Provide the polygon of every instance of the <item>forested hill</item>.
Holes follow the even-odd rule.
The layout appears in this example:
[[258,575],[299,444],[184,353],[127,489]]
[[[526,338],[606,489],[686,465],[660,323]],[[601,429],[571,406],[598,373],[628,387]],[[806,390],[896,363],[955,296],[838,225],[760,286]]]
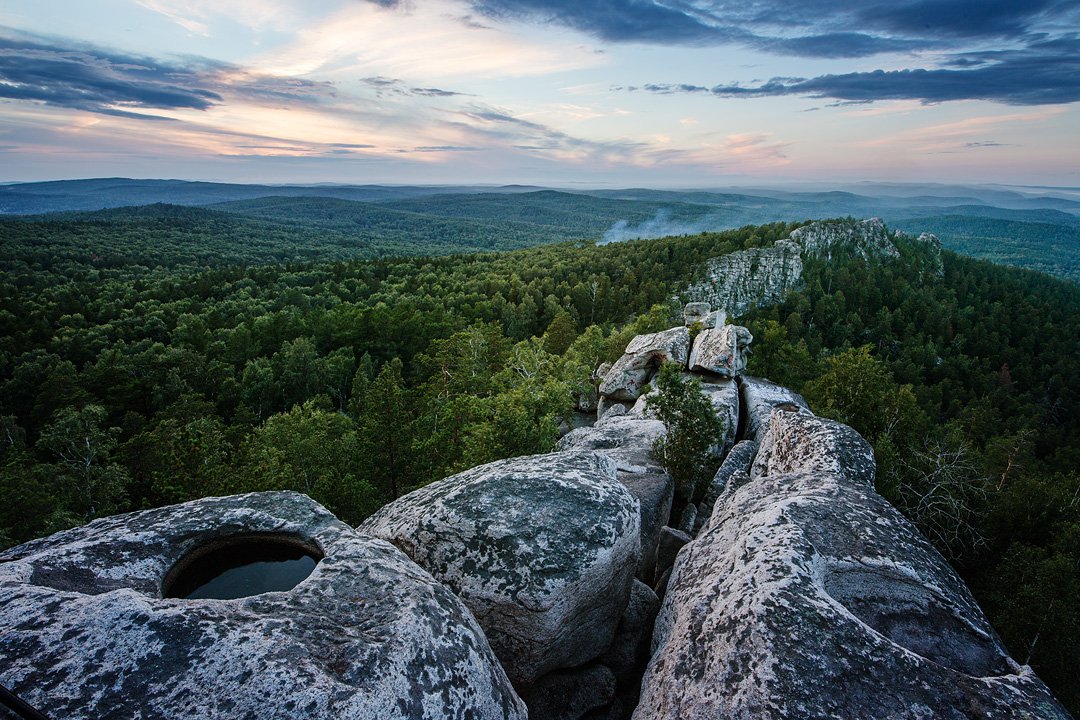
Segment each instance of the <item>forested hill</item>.
[[[304,491],[352,523],[404,490],[494,458],[548,450],[598,363],[617,357],[633,334],[669,328],[674,322],[670,298],[703,272],[704,259],[786,238],[794,226],[782,223],[727,232],[604,245],[564,243],[505,253],[328,262],[105,272],[89,262],[68,274],[54,272],[60,241],[91,227],[103,244],[149,232],[127,219],[145,211],[183,253],[187,221],[225,230],[215,253],[244,252],[233,245],[257,241],[271,228],[216,211],[154,208],[114,212],[101,222],[41,220],[26,242],[47,239],[34,263],[8,257],[0,287],[1,542],[12,544],[102,515],[209,495],[274,488]],[[900,241],[901,258],[806,260],[803,289],[778,306],[753,310],[744,320],[755,336],[750,371],[804,391],[814,410],[849,422],[875,445],[881,491],[915,520],[962,572],[1018,660],[1027,660],[1075,712],[1080,706],[1074,668],[1080,665],[1080,391],[1080,289],[1074,284],[945,252],[941,275],[930,244]]]
[[[0,239],[8,259],[30,239],[44,257],[94,258],[99,267],[115,267],[115,261],[164,266],[215,267],[223,264],[331,260],[410,254],[436,254],[512,249],[575,239],[611,241],[722,230],[775,221],[802,221],[816,217],[880,217],[900,228],[937,233],[946,247],[971,256],[1043,271],[1076,281],[1080,276],[1080,202],[1074,189],[1037,193],[982,187],[862,184],[849,190],[807,191],[755,188],[716,190],[659,190],[640,188],[601,190],[556,190],[523,186],[485,187],[447,186],[270,186],[112,178],[104,179],[0,185],[0,220],[31,223],[31,227],[0,225]],[[107,257],[96,249],[102,243],[97,226],[117,222],[117,215],[85,211],[120,206],[152,206],[147,215],[123,210],[122,242],[103,241],[113,252]],[[161,207],[160,203],[221,210],[235,216],[227,228],[209,216]],[[54,222],[46,231],[39,222]],[[136,229],[140,217],[147,227]],[[62,210],[60,214],[30,215]]]

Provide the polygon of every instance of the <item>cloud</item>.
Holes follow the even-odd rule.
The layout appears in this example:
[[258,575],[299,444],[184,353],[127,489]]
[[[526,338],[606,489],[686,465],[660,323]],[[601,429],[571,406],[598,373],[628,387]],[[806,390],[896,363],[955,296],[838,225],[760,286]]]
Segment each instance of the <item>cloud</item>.
[[431,87],[411,87],[399,79],[380,76],[361,78],[360,82],[374,89],[379,97],[391,94],[395,95],[425,97],[440,97],[438,98],[461,96],[466,96],[470,94]]
[[996,54],[992,62],[972,67],[886,70],[823,75],[811,78],[774,78],[757,86],[719,85],[710,88],[694,85],[653,83],[644,85],[641,89],[660,94],[685,93],[706,93],[725,98],[744,98],[798,95],[852,102],[868,102],[884,100],[918,100],[926,104],[958,100],[985,100],[1014,105],[1064,104],[1080,101],[1080,54],[1062,54],[1031,51],[1013,51]]
[[[794,37],[758,33],[758,22],[733,3],[722,2],[709,4],[652,0],[598,0],[587,2],[576,0],[473,0],[472,4],[478,12],[496,19],[527,20],[542,24],[557,24],[569,27],[606,41],[696,46],[738,44],[776,54],[826,58],[861,57],[880,53],[911,50],[927,45],[923,42],[902,38],[883,37],[846,30],[827,30]],[[763,8],[756,18],[767,17],[777,8]]]
[[263,76],[235,66],[202,58],[188,58],[183,62],[171,62],[113,51],[75,42],[64,43],[0,28],[0,97],[39,102],[54,106],[122,117],[157,120],[171,119],[160,115],[141,113],[139,109],[204,111],[224,102],[224,94],[265,101],[305,101],[334,94],[331,85],[300,79]]

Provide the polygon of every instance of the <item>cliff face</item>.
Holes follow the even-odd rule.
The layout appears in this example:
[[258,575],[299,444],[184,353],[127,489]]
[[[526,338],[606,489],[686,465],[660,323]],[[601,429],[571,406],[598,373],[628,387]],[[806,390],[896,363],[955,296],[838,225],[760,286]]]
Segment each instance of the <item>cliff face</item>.
[[[739,317],[754,306],[766,306],[780,303],[788,293],[801,287],[804,258],[830,260],[835,253],[890,259],[898,258],[900,254],[894,242],[902,233],[890,233],[879,218],[855,222],[815,222],[792,231],[788,239],[779,241],[769,248],[753,248],[710,259],[706,265],[706,279],[689,287],[681,296],[688,302],[703,301],[733,317]],[[938,259],[933,271],[941,273],[940,244],[935,236],[925,233],[915,240],[929,245],[937,251]]]
[[707,263],[705,280],[689,288],[684,294],[688,300],[707,302],[735,317],[745,313],[752,306],[761,306],[779,303],[790,292],[798,288],[801,280],[803,266],[799,245],[789,241],[780,241],[770,248],[754,248],[714,258]]

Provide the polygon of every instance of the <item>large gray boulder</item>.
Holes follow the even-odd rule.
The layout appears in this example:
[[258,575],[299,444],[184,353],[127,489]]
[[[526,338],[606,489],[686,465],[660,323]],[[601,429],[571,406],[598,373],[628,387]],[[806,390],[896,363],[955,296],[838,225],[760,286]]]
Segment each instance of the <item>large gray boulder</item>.
[[388,540],[460,596],[478,620],[511,680],[519,687],[526,687],[552,670],[577,666],[601,654],[610,643],[624,608],[639,561],[639,506],[633,495],[616,479],[616,463],[595,452],[559,452],[498,461],[477,467],[419,489],[388,504],[358,528],[363,533]]
[[739,377],[740,392],[746,419],[745,438],[760,442],[768,430],[770,420],[775,407],[780,406],[806,414],[812,414],[802,396],[785,387],[776,384],[764,379],[744,375]]
[[643,388],[660,365],[666,362],[675,362],[686,366],[690,343],[688,328],[681,326],[656,333],[636,336],[628,345],[623,356],[619,358],[605,376],[599,388],[600,394],[611,399],[623,401],[634,401],[641,393]]
[[715,412],[724,423],[724,431],[719,447],[715,449],[717,454],[721,455],[734,444],[737,435],[740,415],[740,394],[738,385],[735,381],[717,382],[703,382],[701,384],[701,391],[710,401]]
[[711,306],[708,302],[690,302],[685,305],[683,309],[684,324],[689,327],[695,323],[703,323],[710,314]]
[[756,455],[750,473],[751,477],[811,472],[834,473],[873,487],[876,468],[872,446],[849,426],[832,420],[808,415],[778,407],[772,413],[769,428]]
[[[107,518],[0,553],[0,681],[52,718],[230,719],[333,718],[525,718],[525,711],[474,618],[458,598],[387,542],[361,536],[304,495],[275,492],[216,498]],[[294,589],[231,600],[193,600],[162,597],[162,583],[169,571],[192,551],[234,537],[271,535],[304,545],[325,556]]]
[[[814,469],[796,474],[763,474],[726,487],[699,536],[679,553],[671,573],[653,635],[653,649],[635,716],[638,720],[727,718],[747,720],[862,718],[905,718],[961,720],[972,718],[1065,718],[1069,717],[1033,672],[1011,660],[972,596],[947,563],[904,517],[875,492],[861,472],[839,474]],[[775,421],[769,434],[784,432]],[[763,444],[779,445],[767,436]]]
[[721,327],[702,330],[696,337],[688,360],[689,368],[692,372],[702,372],[715,374],[728,379],[734,378],[746,369],[749,347],[754,337],[746,327],[731,325],[725,325]]

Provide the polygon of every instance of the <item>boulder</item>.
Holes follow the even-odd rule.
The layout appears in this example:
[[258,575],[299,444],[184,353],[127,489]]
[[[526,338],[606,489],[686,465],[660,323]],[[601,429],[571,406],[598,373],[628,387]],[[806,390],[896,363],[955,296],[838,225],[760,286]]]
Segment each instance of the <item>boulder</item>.
[[641,394],[642,390],[658,367],[665,362],[674,362],[686,365],[689,347],[689,330],[685,327],[681,326],[656,333],[636,336],[628,345],[623,356],[619,358],[605,376],[599,388],[601,395],[616,400],[634,401]]
[[767,431],[773,409],[779,405],[806,414],[812,415],[803,397],[789,389],[766,380],[743,375],[739,377],[741,399],[746,419],[745,438],[760,442]]
[[814,470],[795,474],[760,474],[746,482],[728,485],[698,537],[677,555],[654,629],[653,650],[634,717],[640,720],[726,718],[756,719],[911,718],[959,720],[977,717],[1065,718],[1069,717],[1031,670],[1012,661],[964,584],[924,537],[866,482],[861,471],[842,474]]
[[[51,718],[245,718],[273,720],[284,718],[526,718],[526,710],[507,679],[477,622],[459,599],[390,544],[358,534],[308,497],[294,493],[272,492],[200,500],[174,506],[110,517],[0,553],[0,681]],[[162,598],[171,569],[184,566],[202,550],[240,537],[295,543],[322,557],[308,576],[291,589],[229,600]]]
[[480,466],[421,488],[388,504],[358,528],[363,533],[388,540],[461,597],[479,622],[511,680],[519,687],[526,687],[553,670],[580,665],[600,655],[610,643],[626,603],[640,554],[640,509],[634,496],[617,479],[615,462],[599,453],[572,451],[507,459]]
[[725,325],[721,327],[702,330],[696,337],[689,358],[689,369],[693,372],[703,372],[712,373],[728,379],[733,378],[742,373],[746,367],[748,356],[747,352],[753,339],[752,335],[746,327],[732,325]]
[[734,444],[738,431],[740,411],[740,394],[738,385],[734,380],[724,382],[701,382],[701,391],[710,401],[714,410],[724,423],[724,432],[720,446],[714,449],[716,455],[720,456]]
[[711,311],[706,317],[702,323],[705,328],[718,328],[727,324],[727,312],[723,309]]
[[703,323],[710,314],[711,306],[708,302],[689,302],[684,306],[683,311],[684,322],[686,326],[690,326],[696,323]]
[[762,441],[750,472],[751,478],[762,476],[810,472],[834,473],[873,487],[876,468],[873,449],[865,439],[849,426],[835,421],[786,410],[781,406],[773,410],[768,431]]
[[612,670],[601,664],[594,664],[587,667],[553,672],[539,679],[524,695],[529,711],[529,720],[577,720],[592,710],[608,705],[615,699],[616,680]]

